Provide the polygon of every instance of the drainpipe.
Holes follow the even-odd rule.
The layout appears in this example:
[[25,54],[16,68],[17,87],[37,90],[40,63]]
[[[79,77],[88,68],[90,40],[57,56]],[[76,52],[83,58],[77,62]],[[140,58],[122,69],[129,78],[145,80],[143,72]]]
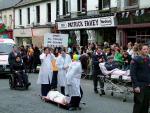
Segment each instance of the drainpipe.
[[15,8],[13,6],[13,28],[11,29],[15,29]]

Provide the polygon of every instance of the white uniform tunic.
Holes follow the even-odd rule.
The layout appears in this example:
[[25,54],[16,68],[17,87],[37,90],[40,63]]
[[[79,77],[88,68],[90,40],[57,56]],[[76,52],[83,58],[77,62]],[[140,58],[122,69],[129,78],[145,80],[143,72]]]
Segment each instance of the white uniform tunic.
[[63,58],[61,55],[56,59],[56,64],[58,68],[58,86],[62,86],[65,87],[66,85],[66,74],[68,69],[64,69],[64,68],[69,67],[69,66],[72,61],[70,55],[66,54],[65,58],[64,56]]
[[52,79],[52,76],[53,74],[51,60],[52,62],[53,58],[55,58],[53,54],[48,54],[46,57],[46,54],[42,53],[40,56],[40,58],[42,62],[40,69],[38,78],[37,83],[40,84],[50,84]]
[[80,61],[74,61],[76,62],[72,62],[69,67],[66,77],[67,83],[67,90],[70,97],[75,96],[81,96],[80,91],[80,82],[82,71],[82,67]]

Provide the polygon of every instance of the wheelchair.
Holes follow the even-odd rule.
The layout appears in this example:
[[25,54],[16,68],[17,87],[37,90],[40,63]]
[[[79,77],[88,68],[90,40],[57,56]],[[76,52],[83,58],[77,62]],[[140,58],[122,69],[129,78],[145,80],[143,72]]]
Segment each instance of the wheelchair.
[[[28,89],[31,84],[31,83],[28,82],[28,77],[27,72],[26,74],[24,70],[22,71],[16,71],[11,74],[9,78],[9,85],[10,89],[23,89],[28,90]],[[24,80],[25,79],[26,79],[26,83],[25,84],[25,80]],[[23,80],[23,77],[24,75],[24,78]],[[26,78],[25,77],[26,75]]]

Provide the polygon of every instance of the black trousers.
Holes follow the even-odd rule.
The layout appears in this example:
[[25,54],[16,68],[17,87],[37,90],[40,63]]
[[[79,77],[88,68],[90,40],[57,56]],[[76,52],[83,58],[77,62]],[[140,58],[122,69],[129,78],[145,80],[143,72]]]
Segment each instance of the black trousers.
[[63,86],[59,87],[61,88],[61,92],[64,96],[65,94],[65,87]]
[[51,89],[51,85],[49,84],[41,84],[41,92],[42,96],[47,96],[48,93]]
[[[18,82],[22,83],[20,84],[24,84],[27,85],[28,83],[28,78],[27,74],[26,74],[22,72],[18,73],[17,73],[15,77],[16,77],[17,80],[18,78]],[[22,82],[23,80],[23,83]]]
[[148,113],[148,111],[150,103],[150,87],[143,87],[145,88],[141,88],[141,92],[139,93],[134,93],[134,102],[133,113]]
[[81,97],[79,96],[72,96],[71,99],[69,106],[70,107],[79,107],[80,102],[83,96],[83,92],[81,86],[80,89]]
[[101,90],[101,92],[104,88],[104,76],[100,75],[93,75],[93,81],[94,87],[94,91],[97,91],[98,82],[99,82]]
[[52,90],[53,89],[57,88],[57,77],[58,71],[53,71],[52,81],[51,86]]

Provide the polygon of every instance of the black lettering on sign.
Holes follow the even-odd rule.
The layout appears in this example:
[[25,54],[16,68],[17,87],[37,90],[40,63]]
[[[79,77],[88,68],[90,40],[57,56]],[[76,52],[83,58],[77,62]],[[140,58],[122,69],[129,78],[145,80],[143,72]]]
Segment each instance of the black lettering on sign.
[[82,27],[83,25],[82,21],[76,21],[74,22],[70,22],[68,23],[68,27]]
[[98,26],[98,19],[94,20],[88,20],[84,21],[86,27],[87,26],[94,26],[92,27],[97,26]]
[[111,18],[107,17],[108,18],[101,18],[100,20],[101,24],[106,25],[111,25],[112,23],[112,22]]

